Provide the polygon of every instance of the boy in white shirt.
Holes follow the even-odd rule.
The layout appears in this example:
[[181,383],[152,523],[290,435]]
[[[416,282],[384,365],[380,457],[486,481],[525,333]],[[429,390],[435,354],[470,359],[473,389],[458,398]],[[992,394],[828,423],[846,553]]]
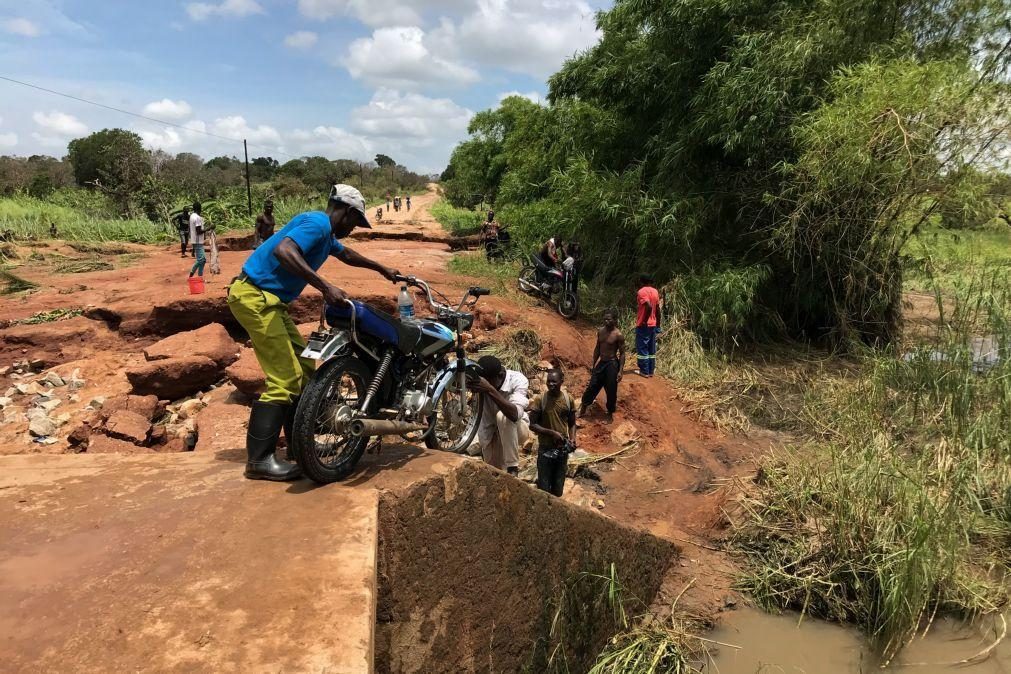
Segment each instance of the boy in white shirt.
[[205,234],[204,229],[204,219],[201,217],[202,207],[198,201],[193,204],[193,211],[190,216],[189,222],[190,230],[190,239],[193,251],[193,254],[196,259],[191,269],[189,276],[192,277],[196,274],[203,278],[204,267],[206,263],[206,259],[204,251]]

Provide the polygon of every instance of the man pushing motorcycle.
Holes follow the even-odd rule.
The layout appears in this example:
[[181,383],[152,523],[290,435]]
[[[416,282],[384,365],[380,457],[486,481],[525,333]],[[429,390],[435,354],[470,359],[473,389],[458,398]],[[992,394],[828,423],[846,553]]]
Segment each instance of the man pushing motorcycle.
[[372,269],[392,281],[399,273],[344,246],[339,240],[347,236],[357,227],[372,228],[366,217],[364,198],[358,189],[340,183],[332,188],[325,211],[311,211],[297,215],[251,254],[230,286],[227,301],[231,312],[250,336],[256,357],[265,375],[266,389],[252,407],[246,437],[247,460],[245,476],[251,479],[286,481],[300,477],[299,466],[276,457],[275,450],[282,428],[289,443],[292,437],[292,424],[300,393],[314,368],[314,362],[300,357],[305,344],[288,312],[288,306],[309,285],[319,290],[327,304],[336,304],[347,299],[348,294],[316,273],[331,255],[351,266]]

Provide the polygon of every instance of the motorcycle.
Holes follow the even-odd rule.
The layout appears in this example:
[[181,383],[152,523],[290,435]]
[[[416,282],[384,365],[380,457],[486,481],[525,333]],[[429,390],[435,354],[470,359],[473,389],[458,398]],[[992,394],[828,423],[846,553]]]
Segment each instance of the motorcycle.
[[547,265],[536,255],[531,255],[529,260],[530,264],[524,266],[520,271],[518,278],[518,284],[519,290],[533,296],[538,297],[550,303],[555,303],[558,313],[568,319],[574,318],[578,313],[579,309],[578,290],[574,270],[570,267],[566,267],[561,270]]
[[399,436],[409,442],[423,442],[430,448],[458,453],[470,445],[477,431],[483,410],[483,396],[469,385],[479,374],[476,363],[466,358],[461,335],[473,325],[473,305],[490,290],[478,287],[469,288],[455,309],[444,295],[435,291],[443,301],[436,300],[428,283],[412,276],[399,276],[394,280],[422,290],[437,319],[399,319],[367,304],[350,300],[342,305],[325,305],[319,329],[312,333],[301,356],[321,362],[300,397],[293,424],[292,455],[306,476],[318,483],[332,483],[350,475],[373,437]]

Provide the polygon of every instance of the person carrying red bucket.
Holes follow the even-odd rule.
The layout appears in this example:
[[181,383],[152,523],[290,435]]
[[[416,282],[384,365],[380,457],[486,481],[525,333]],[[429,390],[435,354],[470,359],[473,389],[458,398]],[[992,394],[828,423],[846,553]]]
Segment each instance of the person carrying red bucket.
[[191,295],[203,293],[205,288],[203,276],[206,259],[204,248],[205,237],[204,222],[202,215],[202,206],[199,202],[195,202],[192,207],[193,211],[190,215],[189,223],[190,231],[190,237],[195,261],[189,274],[189,286]]

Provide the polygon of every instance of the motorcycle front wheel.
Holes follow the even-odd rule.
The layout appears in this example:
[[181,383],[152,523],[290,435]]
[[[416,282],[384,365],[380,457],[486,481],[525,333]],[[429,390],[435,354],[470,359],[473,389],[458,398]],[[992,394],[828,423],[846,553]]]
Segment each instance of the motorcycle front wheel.
[[358,410],[372,376],[370,368],[358,358],[346,356],[326,362],[313,376],[303,392],[297,408],[293,425],[292,452],[295,460],[307,477],[320,484],[336,482],[350,475],[364,452],[368,441],[367,437],[356,438],[349,433],[348,426]]
[[472,443],[479,427],[483,411],[483,395],[468,387],[466,395],[462,397],[458,377],[454,378],[436,404],[436,413],[433,426],[425,438],[425,443],[428,448],[455,453],[460,453]]
[[567,319],[572,319],[578,314],[579,308],[578,297],[575,292],[562,290],[557,303],[557,309],[560,315]]

